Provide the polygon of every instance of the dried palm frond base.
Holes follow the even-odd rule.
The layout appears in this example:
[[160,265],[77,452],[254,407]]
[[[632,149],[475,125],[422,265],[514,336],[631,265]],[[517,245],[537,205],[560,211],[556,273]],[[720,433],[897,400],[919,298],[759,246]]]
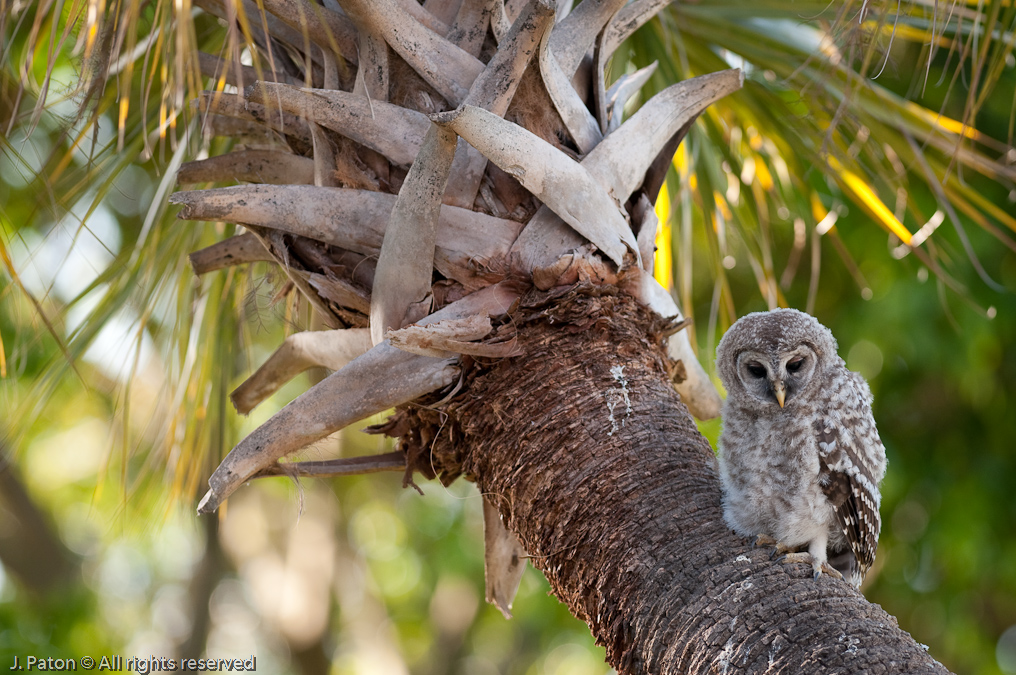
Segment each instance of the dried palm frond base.
[[[294,335],[233,394],[237,409],[245,414],[297,373],[315,365],[334,371],[238,444],[215,471],[199,511],[213,512],[234,490],[253,477],[278,474],[321,475],[397,468],[449,480],[463,472],[452,455],[432,450],[454,407],[469,398],[472,379],[499,359],[532,359],[525,326],[539,318],[568,330],[596,330],[595,321],[610,321],[602,306],[628,296],[645,308],[644,338],[680,364],[675,384],[689,410],[702,419],[718,415],[719,398],[691,350],[677,305],[651,275],[656,222],[653,206],[676,147],[701,111],[742,84],[740,70],[721,71],[666,88],[621,124],[625,101],[650,77],[651,68],[605,83],[606,61],[623,40],[667,4],[658,0],[583,2],[560,20],[553,3],[462,0],[449,25],[412,0],[342,0],[320,4],[265,0],[266,16],[241,22],[244,7],[229,0],[204,0],[198,5],[241,30],[251,30],[259,63],[279,65],[274,73],[205,55],[200,62],[204,73],[238,85],[238,93],[206,92],[197,103],[209,133],[259,139],[228,154],[184,165],[180,182],[245,182],[241,185],[176,193],[170,200],[183,206],[179,218],[241,224],[248,231],[191,256],[198,274],[265,258],[276,261],[332,330]],[[402,411],[382,430],[402,438],[402,456],[279,465],[280,459],[352,423],[395,406]],[[512,556],[489,595],[506,614],[517,582],[518,546],[490,521],[487,548]]]

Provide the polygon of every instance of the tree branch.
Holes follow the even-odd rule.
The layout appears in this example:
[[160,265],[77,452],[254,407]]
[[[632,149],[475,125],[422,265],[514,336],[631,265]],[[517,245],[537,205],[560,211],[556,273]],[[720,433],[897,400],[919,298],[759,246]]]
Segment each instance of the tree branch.
[[5,447],[0,442],[0,524],[0,562],[29,589],[38,594],[44,594],[70,584],[77,567],[74,556],[62,543],[53,532],[46,515],[34,502],[17,475],[13,464],[7,456]]

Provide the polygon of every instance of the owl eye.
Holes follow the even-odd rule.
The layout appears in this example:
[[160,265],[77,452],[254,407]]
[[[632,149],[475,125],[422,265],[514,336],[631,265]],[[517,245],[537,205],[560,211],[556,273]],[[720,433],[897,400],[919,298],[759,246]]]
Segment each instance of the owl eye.
[[798,357],[793,359],[786,364],[786,370],[791,373],[794,373],[800,370],[803,365],[805,359],[802,357]]
[[753,377],[758,378],[763,378],[766,374],[766,369],[760,364],[756,362],[752,362],[747,364],[747,370]]

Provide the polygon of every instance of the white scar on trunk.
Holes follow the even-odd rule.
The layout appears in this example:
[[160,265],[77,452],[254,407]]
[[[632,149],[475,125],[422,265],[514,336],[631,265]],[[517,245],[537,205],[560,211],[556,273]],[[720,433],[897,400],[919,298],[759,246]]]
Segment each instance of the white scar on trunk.
[[[628,389],[628,382],[623,373],[624,367],[619,365],[611,367],[611,373],[616,381],[620,384],[620,388],[613,388],[608,390],[605,395],[609,414],[608,418],[611,424],[611,429],[608,433],[608,436],[612,436],[618,430],[625,425],[625,421],[631,415],[632,407]],[[615,411],[623,401],[625,408],[624,416],[620,421],[620,428],[618,422],[614,415]]]

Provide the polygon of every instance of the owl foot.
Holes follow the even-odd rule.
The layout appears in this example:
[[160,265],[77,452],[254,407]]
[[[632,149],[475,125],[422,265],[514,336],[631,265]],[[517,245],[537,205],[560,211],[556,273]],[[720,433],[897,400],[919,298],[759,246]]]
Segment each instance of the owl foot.
[[826,561],[820,561],[807,551],[799,551],[795,548],[788,546],[768,535],[760,534],[754,539],[753,548],[768,547],[774,547],[769,559],[779,563],[804,563],[812,566],[816,580],[824,573],[836,579],[843,579],[843,575]]
[[759,534],[755,539],[752,545],[753,548],[758,548],[770,546],[782,546],[779,542],[771,536],[763,534]]
[[785,556],[788,554],[796,552],[796,548],[789,547],[769,535],[761,534],[755,538],[752,548],[773,547],[773,551],[770,554],[770,559],[773,560],[780,556]]
[[[790,563],[804,563],[809,565],[813,568],[814,574],[815,581],[824,573],[836,579],[842,580],[843,576],[840,572],[831,566],[825,561],[820,561],[808,552],[795,552],[791,551],[783,554],[776,562],[785,564]],[[777,544],[777,552],[782,545]]]

